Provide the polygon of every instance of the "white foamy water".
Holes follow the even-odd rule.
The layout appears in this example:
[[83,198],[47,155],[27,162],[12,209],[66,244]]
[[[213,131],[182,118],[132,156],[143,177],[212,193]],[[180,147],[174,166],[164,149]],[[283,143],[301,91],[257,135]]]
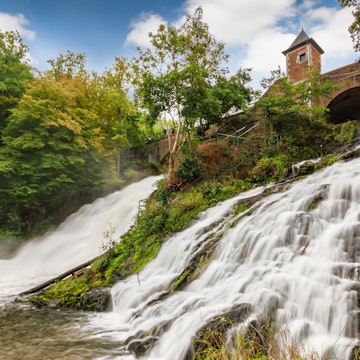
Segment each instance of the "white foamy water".
[[112,238],[117,239],[121,234],[125,233],[134,222],[139,206],[139,201],[146,199],[153,191],[157,180],[162,177],[148,177],[137,183],[132,184],[124,189],[97,200],[91,204],[83,206],[79,211],[72,215],[55,231],[49,235],[39,239],[32,240],[19,250],[13,258],[0,261],[0,300],[19,293],[41,283],[91,259],[101,254],[104,250],[105,232],[110,231]]
[[[201,214],[188,229],[169,237],[163,244],[157,257],[138,274],[116,284],[112,290],[114,311],[104,314],[82,315],[80,328],[76,321],[58,328],[61,340],[70,328],[75,329],[81,339],[86,338],[87,353],[92,353],[94,359],[136,359],[134,343],[140,340],[147,349],[141,358],[163,360],[183,360],[196,331],[214,317],[222,314],[237,304],[251,304],[252,312],[243,324],[235,324],[237,329],[242,329],[252,320],[261,318],[268,313],[281,329],[288,329],[300,347],[308,351],[316,351],[322,359],[335,359],[348,360],[353,347],[358,343],[358,313],[356,288],[359,288],[360,248],[360,158],[346,163],[338,163],[305,179],[294,182],[283,192],[270,195],[257,202],[246,212],[234,218],[232,206],[243,199],[263,193],[264,188],[254,189],[222,203]],[[99,254],[104,233],[111,224],[119,234],[126,231],[132,222],[138,207],[138,201],[149,195],[157,178],[150,178],[85,207],[71,217],[55,232],[46,238],[30,242],[14,258],[0,261],[0,296],[7,301],[10,297]],[[189,285],[179,291],[169,291],[172,284],[196,255],[218,240],[212,260]],[[36,353],[38,343],[27,333],[28,347]],[[77,353],[76,346],[70,337],[64,345],[69,347],[68,353]],[[66,354],[47,353],[52,358],[66,359]],[[6,354],[9,359],[17,357],[15,350],[10,349]],[[8,321],[6,327],[11,333],[12,325]],[[99,347],[98,351],[90,346],[95,342]],[[110,349],[107,356],[102,344]],[[56,343],[58,334],[50,340]]]
[[[169,238],[162,247],[157,257],[137,275],[120,282],[113,287],[113,309],[112,313],[93,315],[86,331],[91,329],[96,338],[111,338],[120,344],[118,359],[136,359],[132,345],[138,340],[150,345],[143,358],[147,359],[180,360],[184,359],[192,338],[198,329],[215,316],[223,314],[235,304],[252,304],[252,313],[246,323],[253,319],[261,318],[266,313],[283,329],[288,329],[298,345],[308,351],[316,351],[322,359],[349,359],[353,346],[358,344],[358,313],[356,288],[359,284],[360,250],[360,159],[345,163],[338,163],[313,175],[294,183],[285,191],[266,197],[240,216],[235,225],[229,227],[233,204],[244,198],[261,193],[261,188],[244,193],[205,212],[188,229]],[[211,263],[182,291],[169,292],[169,287],[198,251],[213,239],[222,234]],[[245,324],[238,324],[238,329],[242,328]]]

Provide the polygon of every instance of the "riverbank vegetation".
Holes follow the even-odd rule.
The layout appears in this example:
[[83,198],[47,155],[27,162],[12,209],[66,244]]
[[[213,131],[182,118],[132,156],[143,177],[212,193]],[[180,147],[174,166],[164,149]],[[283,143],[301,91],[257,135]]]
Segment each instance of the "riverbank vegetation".
[[68,215],[84,204],[139,178],[134,176],[142,171],[149,173],[149,167],[144,165],[141,158],[137,159],[128,151],[132,148],[143,149],[147,138],[151,137],[153,132],[126,93],[125,85],[126,61],[117,57],[115,66],[101,74],[90,73],[85,70],[85,55],[69,52],[49,61],[51,69],[42,73],[35,71],[24,59],[27,49],[17,33],[4,33],[0,39],[0,68],[1,72],[0,85],[0,106],[1,110],[0,127],[0,232],[1,238],[14,237],[22,238],[42,233],[63,220]]
[[[330,81],[320,79],[315,68],[305,82],[291,84],[280,71],[275,71],[263,83],[265,92],[263,96],[249,87],[250,69],[241,69],[234,75],[230,75],[225,65],[227,58],[223,45],[209,33],[200,8],[179,27],[161,26],[156,34],[149,34],[153,48],[141,51],[134,63],[117,57],[113,67],[100,74],[86,71],[85,55],[69,52],[49,61],[51,69],[44,72],[35,71],[24,59],[28,50],[17,33],[3,33],[0,38],[0,238],[24,237],[47,231],[80,205],[136,179],[142,170],[163,172],[166,176],[140,210],[133,227],[119,239],[115,239],[111,231],[104,234],[104,254],[95,259],[90,266],[30,297],[35,305],[91,310],[97,307],[84,300],[84,295],[95,289],[111,287],[116,282],[138,273],[156,256],[162,243],[172,234],[183,230],[203,211],[248,189],[270,183],[282,183],[313,172],[337,160],[336,147],[352,141],[356,134],[356,120],[332,126],[326,122],[327,109],[318,100],[331,94],[336,88]],[[141,155],[134,159],[125,156],[130,149],[142,154],[148,140],[165,134],[168,139],[168,162],[145,164]],[[169,291],[180,291],[192,275],[204,268],[212,254],[209,248],[197,261],[174,281]],[[221,353],[222,346],[217,356],[199,352],[196,358],[234,358]],[[232,209],[236,215],[247,209],[252,203],[239,203]],[[246,128],[246,136],[234,135],[233,124],[239,129]],[[267,359],[265,355],[254,353],[252,358]],[[222,135],[208,130],[224,128]],[[310,160],[297,167],[292,165],[304,160]],[[206,352],[213,351],[208,345]]]
[[[312,69],[305,81],[293,85],[278,69],[261,82],[265,92],[261,97],[249,86],[250,70],[240,70],[234,75],[229,75],[223,43],[219,42],[209,33],[207,24],[202,21],[202,9],[198,8],[178,27],[161,25],[156,34],[150,34],[152,49],[140,50],[138,59],[130,61],[116,57],[114,66],[100,74],[87,72],[85,55],[68,52],[50,60],[50,69],[40,73],[26,62],[27,49],[18,33],[3,33],[0,39],[0,67],[2,71],[0,105],[2,114],[0,130],[0,237],[23,237],[47,231],[80,205],[136,179],[140,170],[155,169],[167,174],[140,212],[135,224],[121,239],[113,239],[111,234],[105,234],[108,251],[93,263],[91,269],[71,287],[77,296],[80,288],[84,291],[95,286],[110,286],[117,280],[137,272],[155,256],[161,244],[169,234],[182,230],[203,210],[242,191],[265,183],[278,181],[293,175],[292,164],[303,160],[321,157],[325,159],[301,168],[302,174],[310,173],[335,158],[329,156],[336,145],[351,141],[356,132],[356,121],[333,126],[326,122],[326,109],[318,99],[328,96],[336,89],[334,83],[321,78],[316,69]],[[141,155],[148,140],[165,133],[168,140],[168,164],[144,164]],[[55,298],[61,292],[55,286],[47,290],[46,297]],[[139,155],[130,159],[123,155],[130,149]],[[222,126],[223,133],[216,132]]]
[[239,360],[243,359],[260,360],[280,359],[293,360],[320,360],[320,356],[314,351],[305,347],[304,344],[300,349],[289,330],[280,330],[276,324],[266,319],[259,329],[251,325],[246,330],[242,332],[234,330],[228,335],[225,330],[231,329],[234,325],[229,318],[222,317],[214,328],[208,328],[204,331],[200,330],[197,334],[194,344],[194,350],[192,356],[193,360],[213,359],[230,360]]
[[[300,169],[297,176],[283,177],[289,172],[285,162],[276,162],[271,159],[261,161],[253,168],[252,175],[245,179],[237,179],[231,176],[227,176],[221,179],[211,179],[198,181],[180,191],[167,187],[166,180],[159,180],[157,188],[144,204],[139,213],[133,226],[119,239],[114,238],[111,230],[104,233],[103,248],[105,252],[92,262],[91,266],[83,271],[80,277],[76,274],[64,280],[55,283],[40,293],[30,298],[33,303],[39,306],[46,306],[56,301],[57,306],[63,306],[75,309],[82,309],[87,308],[83,302],[81,296],[92,289],[102,287],[110,287],[119,281],[133,274],[139,273],[144,266],[154,259],[161,245],[169,235],[184,230],[196,217],[201,212],[218,203],[249,189],[275,181],[277,185],[268,189],[260,196],[265,196],[281,189],[287,182],[309,174],[333,163],[338,159],[338,155],[330,154],[315,162],[305,162]],[[182,274],[174,282],[172,287],[174,291],[181,289],[189,279],[187,275]],[[234,208],[234,216],[246,210],[252,204],[251,200],[237,204]],[[261,182],[258,175],[259,167],[264,168],[265,165],[268,176],[261,176]],[[206,258],[201,258],[202,262],[206,262]],[[206,255],[211,256],[211,252]]]

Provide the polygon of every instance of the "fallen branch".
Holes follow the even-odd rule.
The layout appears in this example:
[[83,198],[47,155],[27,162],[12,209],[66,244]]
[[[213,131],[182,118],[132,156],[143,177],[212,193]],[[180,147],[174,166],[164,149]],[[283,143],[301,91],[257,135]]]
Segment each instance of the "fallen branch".
[[44,289],[58,281],[62,280],[70,275],[74,275],[78,276],[83,274],[85,272],[85,268],[89,266],[94,259],[92,259],[65,272],[60,275],[32,288],[23,292],[18,295],[21,296],[32,294]]

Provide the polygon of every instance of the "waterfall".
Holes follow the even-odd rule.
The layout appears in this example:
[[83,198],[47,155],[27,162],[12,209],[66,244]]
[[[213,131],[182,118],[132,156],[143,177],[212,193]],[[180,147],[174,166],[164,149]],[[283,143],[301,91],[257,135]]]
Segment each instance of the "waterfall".
[[[244,213],[234,216],[233,206],[244,199],[265,192],[263,187],[243,193],[204,212],[184,231],[173,235],[164,243],[157,257],[139,273],[116,284],[112,289],[113,309],[110,313],[92,315],[89,325],[95,338],[111,338],[119,344],[119,359],[135,359],[134,344],[142,343],[145,359],[180,360],[184,359],[194,336],[198,330],[216,316],[224,314],[236,304],[251,304],[251,313],[243,324],[233,324],[240,330],[251,321],[268,314],[281,329],[287,329],[300,348],[311,351],[316,351],[322,359],[349,359],[353,347],[359,344],[358,301],[360,254],[360,158],[347,162],[340,162],[287,186],[282,192],[265,196]],[[170,286],[196,255],[208,244],[217,240],[216,249],[212,259],[187,286],[179,291],[171,291]]]
[[133,223],[139,207],[139,201],[147,198],[154,189],[154,184],[162,177],[152,176],[141,181],[130,185],[122,190],[111,194],[81,208],[67,219],[57,230],[44,237],[30,241],[18,251],[12,259],[0,260],[0,297],[16,295],[22,291],[60,274],[103,253],[104,234],[107,230],[112,239],[118,239],[120,235],[126,232]]

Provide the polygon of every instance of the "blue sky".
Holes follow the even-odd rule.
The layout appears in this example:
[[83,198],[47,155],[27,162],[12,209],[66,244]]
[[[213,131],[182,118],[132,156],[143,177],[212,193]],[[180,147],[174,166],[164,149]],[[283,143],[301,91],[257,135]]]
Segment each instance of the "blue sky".
[[48,68],[47,60],[55,58],[68,50],[85,53],[87,57],[87,69],[100,72],[114,64],[114,56],[131,57],[137,55],[136,46],[147,47],[149,43],[147,35],[149,31],[155,31],[161,23],[172,24],[180,24],[187,12],[193,12],[198,6],[202,6],[204,11],[204,21],[208,23],[210,31],[218,40],[225,42],[227,52],[230,56],[229,68],[233,71],[239,68],[251,68],[255,86],[261,78],[270,76],[270,71],[280,66],[285,71],[285,58],[281,52],[290,45],[302,28],[326,51],[322,58],[322,66],[323,72],[357,61],[358,56],[353,49],[351,39],[347,30],[352,21],[351,10],[339,8],[337,0],[163,0],[0,0],[0,30],[5,31],[17,29],[30,49],[30,55],[33,65],[42,71]]

